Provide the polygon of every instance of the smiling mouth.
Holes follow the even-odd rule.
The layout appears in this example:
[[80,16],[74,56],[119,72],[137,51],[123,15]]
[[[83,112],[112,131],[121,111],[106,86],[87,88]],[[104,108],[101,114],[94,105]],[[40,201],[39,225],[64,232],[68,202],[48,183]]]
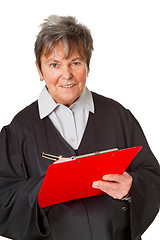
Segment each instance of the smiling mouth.
[[64,88],[72,88],[77,84],[70,84],[68,85],[64,85],[60,87]]

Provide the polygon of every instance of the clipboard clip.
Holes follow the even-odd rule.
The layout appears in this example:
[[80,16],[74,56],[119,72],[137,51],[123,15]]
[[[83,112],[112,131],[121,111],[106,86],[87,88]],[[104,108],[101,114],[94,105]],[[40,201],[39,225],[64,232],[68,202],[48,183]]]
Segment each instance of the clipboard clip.
[[[117,151],[119,149],[115,148],[113,149],[111,149],[103,151],[98,151],[91,153],[78,156],[72,156],[71,159],[72,160],[80,159],[83,158],[95,155],[97,155],[109,152]],[[41,154],[42,157],[53,161],[56,162],[58,160],[63,158],[63,155],[58,155],[60,156],[50,154],[43,152]]]

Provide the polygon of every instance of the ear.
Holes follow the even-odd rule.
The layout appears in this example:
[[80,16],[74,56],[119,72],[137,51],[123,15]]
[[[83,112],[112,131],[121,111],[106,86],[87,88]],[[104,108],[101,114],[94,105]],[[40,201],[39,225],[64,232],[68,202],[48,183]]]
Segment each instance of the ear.
[[43,81],[44,79],[43,75],[41,71],[37,62],[37,59],[35,62],[36,66],[40,79],[40,81]]
[[85,64],[86,70],[86,79],[87,79],[89,72],[89,68],[88,70],[87,64]]

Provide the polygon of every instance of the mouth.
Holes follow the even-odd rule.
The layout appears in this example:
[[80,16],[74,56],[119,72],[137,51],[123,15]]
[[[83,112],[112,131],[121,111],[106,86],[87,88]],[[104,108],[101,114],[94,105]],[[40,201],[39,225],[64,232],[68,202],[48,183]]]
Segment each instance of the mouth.
[[65,88],[69,88],[67,89],[72,88],[77,84],[69,84],[67,85],[63,85],[60,87]]

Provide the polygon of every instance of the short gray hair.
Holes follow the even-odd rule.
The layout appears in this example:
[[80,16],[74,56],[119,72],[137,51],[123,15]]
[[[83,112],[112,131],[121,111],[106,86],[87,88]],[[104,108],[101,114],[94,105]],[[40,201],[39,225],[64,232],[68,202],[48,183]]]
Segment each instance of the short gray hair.
[[78,23],[76,18],[75,17],[67,16],[68,17],[62,16],[52,15],[43,21],[45,22],[40,25],[41,29],[37,36],[37,38],[35,44],[35,49],[34,49],[36,57],[37,62],[40,69],[41,71],[41,58],[42,54],[45,54],[45,56],[49,55],[58,42],[61,41],[63,42],[64,50],[66,58],[70,55],[73,50],[78,50],[81,56],[86,58],[86,61],[88,69],[89,70],[90,61],[93,49],[93,41],[90,30],[85,26],[80,23]]

